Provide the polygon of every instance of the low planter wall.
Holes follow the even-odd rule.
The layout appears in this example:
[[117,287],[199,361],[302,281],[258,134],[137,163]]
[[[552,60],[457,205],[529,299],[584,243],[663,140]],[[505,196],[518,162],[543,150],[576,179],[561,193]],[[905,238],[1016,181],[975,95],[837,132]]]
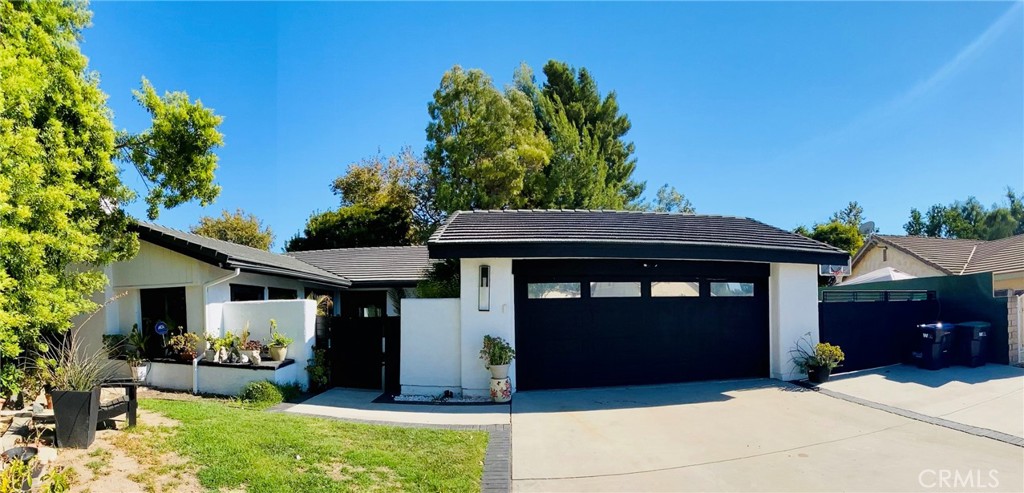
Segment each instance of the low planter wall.
[[[198,392],[202,393],[234,396],[238,394],[245,385],[254,381],[269,380],[280,384],[298,382],[305,373],[300,365],[289,359],[282,362],[265,362],[259,366],[223,365],[201,361],[197,368],[198,374]],[[179,362],[156,362],[150,362],[150,369],[145,384],[158,388],[189,391],[193,391],[193,367],[191,363]]]

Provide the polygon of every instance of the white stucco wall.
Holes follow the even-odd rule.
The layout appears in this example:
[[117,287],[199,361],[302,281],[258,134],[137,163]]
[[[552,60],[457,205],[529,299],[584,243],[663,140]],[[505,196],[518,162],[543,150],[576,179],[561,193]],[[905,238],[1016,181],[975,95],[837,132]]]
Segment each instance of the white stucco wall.
[[462,391],[461,378],[462,372],[460,316],[460,299],[407,299],[401,300],[401,340],[402,348],[400,374],[402,393],[416,395],[437,395],[448,389],[458,394]]
[[772,263],[769,285],[770,324],[770,373],[772,378],[786,380],[801,378],[792,362],[790,351],[800,339],[810,333],[809,337],[812,343],[817,343],[819,339],[817,289],[817,265],[803,264]]
[[[272,300],[268,301],[234,302],[223,303],[221,327],[239,335],[248,321],[251,339],[268,340],[271,332],[269,320],[275,318],[280,333],[295,340],[288,350],[287,358],[296,360],[294,366],[304,369],[307,359],[312,358],[312,348],[315,338],[315,325],[316,303],[311,300]],[[303,370],[296,372],[295,381],[304,387],[308,385],[308,374]]]
[[[485,335],[502,337],[515,347],[514,314],[514,281],[512,273],[512,259],[504,258],[485,258],[483,259],[461,259],[460,319],[461,335],[461,381],[464,395],[488,396],[490,375],[479,355]],[[490,311],[482,311],[478,310],[478,296],[479,268],[482,264],[490,266]],[[514,390],[516,385],[514,360],[509,372]]]

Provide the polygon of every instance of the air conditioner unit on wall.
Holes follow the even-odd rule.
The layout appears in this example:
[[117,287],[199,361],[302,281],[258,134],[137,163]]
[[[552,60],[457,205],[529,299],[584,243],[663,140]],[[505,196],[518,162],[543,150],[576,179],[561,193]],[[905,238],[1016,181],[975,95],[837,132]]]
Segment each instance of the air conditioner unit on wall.
[[1014,294],[1012,289],[999,289],[993,291],[993,296],[997,298],[1006,298],[1011,296]]

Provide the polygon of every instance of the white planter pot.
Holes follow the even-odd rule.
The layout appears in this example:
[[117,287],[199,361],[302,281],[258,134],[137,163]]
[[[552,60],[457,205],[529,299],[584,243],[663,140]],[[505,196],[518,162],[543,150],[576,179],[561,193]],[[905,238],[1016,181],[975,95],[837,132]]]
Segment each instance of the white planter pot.
[[210,349],[205,350],[205,355],[203,359],[210,362],[213,362],[216,356],[217,352],[217,351]]
[[136,381],[141,383],[145,382],[148,374],[149,365],[143,365],[145,366],[132,367],[133,375]]
[[505,377],[506,378],[492,378],[490,381],[490,394],[493,402],[502,403],[509,402],[511,399],[511,384],[509,378]]
[[491,376],[494,379],[503,379],[508,377],[508,369],[510,365],[506,364],[507,365],[491,365],[487,368],[490,370]]
[[273,361],[282,361],[286,359],[288,347],[282,347],[270,346],[269,349],[270,359]]

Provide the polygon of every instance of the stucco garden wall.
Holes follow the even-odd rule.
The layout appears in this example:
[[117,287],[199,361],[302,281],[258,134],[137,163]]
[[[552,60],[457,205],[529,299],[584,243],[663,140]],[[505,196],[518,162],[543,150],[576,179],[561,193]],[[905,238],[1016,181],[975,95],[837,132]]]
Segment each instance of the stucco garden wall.
[[817,294],[817,279],[818,273],[816,265],[800,264],[772,263],[769,286],[770,374],[772,378],[784,380],[794,380],[802,377],[793,363],[790,352],[801,338],[807,336],[813,344],[819,341],[819,326]]
[[[234,302],[223,303],[222,311],[223,318],[221,326],[228,331],[239,334],[248,322],[251,339],[269,341],[271,331],[269,323],[269,319],[275,319],[280,333],[295,340],[288,349],[287,358],[295,360],[295,365],[303,369],[307,360],[312,357],[312,349],[315,339],[316,302],[309,300],[271,300],[269,301]],[[308,387],[308,375],[304,370],[295,373],[295,382]]]
[[448,389],[458,394],[462,392],[461,377],[462,373],[460,315],[460,299],[402,299],[401,304],[401,338],[402,348],[400,374],[402,393],[416,395],[437,395]]

